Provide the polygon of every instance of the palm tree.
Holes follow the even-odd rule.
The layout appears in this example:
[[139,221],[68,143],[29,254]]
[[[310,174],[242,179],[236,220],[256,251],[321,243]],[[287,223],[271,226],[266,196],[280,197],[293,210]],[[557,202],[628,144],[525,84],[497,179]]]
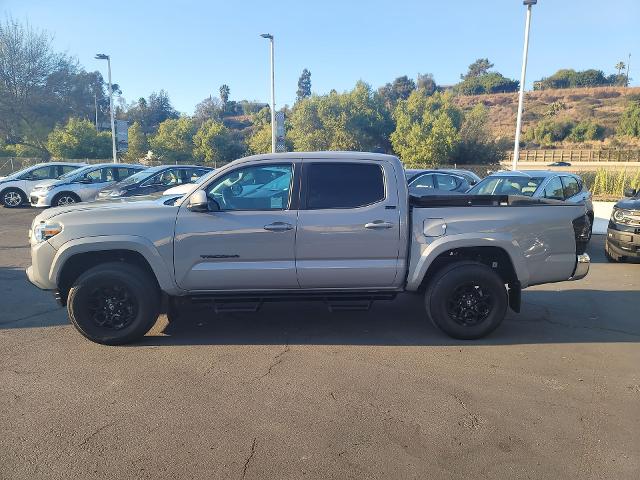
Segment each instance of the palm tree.
[[626,67],[625,63],[621,61],[619,61],[616,65],[615,67],[618,71],[618,76],[620,76],[621,75],[621,71],[625,69]]

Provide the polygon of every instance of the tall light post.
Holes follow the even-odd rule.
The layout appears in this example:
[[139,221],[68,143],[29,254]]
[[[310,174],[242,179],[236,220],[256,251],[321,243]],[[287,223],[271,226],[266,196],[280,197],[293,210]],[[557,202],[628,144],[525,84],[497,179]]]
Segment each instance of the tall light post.
[[528,56],[529,37],[532,7],[533,5],[537,4],[537,0],[524,0],[523,5],[527,6],[523,55],[519,92],[518,107],[514,148],[514,152],[512,170],[517,170],[517,166],[519,158],[520,142],[524,97],[525,82],[526,76],[526,71]]
[[117,156],[115,125],[114,113],[113,104],[113,92],[111,76],[110,56],[105,54],[96,54],[95,59],[103,60],[107,60],[108,66],[108,88],[109,94],[110,116],[112,139],[112,154],[114,163],[118,163]]
[[271,119],[272,141],[272,153],[276,153],[276,133],[275,110],[275,86],[274,63],[274,37],[270,34],[266,33],[261,35],[261,37],[270,40],[270,54],[271,76]]

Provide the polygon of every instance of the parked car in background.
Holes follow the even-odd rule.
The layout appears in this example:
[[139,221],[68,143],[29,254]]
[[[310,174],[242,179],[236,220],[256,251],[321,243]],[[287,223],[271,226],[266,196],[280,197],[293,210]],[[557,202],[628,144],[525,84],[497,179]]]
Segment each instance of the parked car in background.
[[115,184],[100,191],[98,195],[98,199],[118,198],[156,194],[172,187],[193,183],[199,178],[212,170],[212,168],[192,165],[183,165],[179,166],[171,165],[163,165],[145,169]]
[[608,226],[607,235],[605,246],[605,253],[608,260],[612,262],[617,262],[624,261],[628,259],[640,260],[640,190],[628,189],[624,192],[626,197],[615,204]]
[[103,164],[89,165],[63,175],[56,179],[37,183],[30,194],[30,202],[33,207],[61,206],[94,200],[99,191],[140,171],[147,167],[138,164],[106,163]]
[[589,224],[580,235],[580,251],[583,252],[591,238],[594,215],[594,211],[591,194],[584,186],[582,179],[577,175],[571,173],[547,171],[503,171],[494,173],[486,177],[467,193],[474,195],[521,195],[536,198],[543,198],[579,204],[584,203]]
[[[204,175],[200,177],[195,181],[191,184],[184,184],[173,187],[166,190],[161,195],[165,197],[171,196],[175,196],[179,197],[189,192],[193,187],[195,185],[202,183],[209,176]],[[215,172],[215,169],[210,170]]]
[[62,175],[72,172],[86,164],[80,163],[56,162],[48,162],[34,165],[13,173],[5,177],[0,178],[0,202],[7,208],[15,208],[29,202],[29,192],[33,189],[36,184],[46,180],[55,179]]
[[472,185],[469,179],[456,170],[441,170],[437,169],[425,170],[417,170],[411,169],[404,172],[406,176],[409,188],[409,193],[416,196],[427,195],[435,193],[457,192],[462,193],[468,191]]
[[558,161],[550,164],[547,166],[558,167],[568,167],[572,165],[570,162],[562,161]]

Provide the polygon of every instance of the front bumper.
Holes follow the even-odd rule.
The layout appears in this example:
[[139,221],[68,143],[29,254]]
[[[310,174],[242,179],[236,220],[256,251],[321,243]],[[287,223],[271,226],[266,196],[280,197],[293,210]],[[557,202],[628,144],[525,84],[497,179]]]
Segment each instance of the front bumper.
[[55,282],[51,281],[49,275],[56,252],[55,248],[46,241],[41,243],[31,246],[31,256],[32,264],[26,270],[26,274],[29,281],[38,288],[45,290],[54,290],[56,287]]
[[30,193],[29,197],[29,201],[32,207],[47,207],[51,206],[51,202],[53,195],[48,191],[35,191]]
[[578,280],[584,278],[588,274],[590,266],[590,258],[588,254],[584,253],[577,256],[576,261],[576,266],[573,275],[568,280]]
[[605,246],[606,251],[613,257],[626,257],[640,259],[640,233],[635,233],[640,229],[634,228],[628,228],[628,230],[620,230],[613,228],[608,228]]

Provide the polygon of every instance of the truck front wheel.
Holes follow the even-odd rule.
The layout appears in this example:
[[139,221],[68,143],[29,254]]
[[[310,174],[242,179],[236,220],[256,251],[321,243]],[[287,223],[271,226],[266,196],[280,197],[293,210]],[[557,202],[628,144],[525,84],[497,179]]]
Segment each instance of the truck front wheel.
[[109,345],[118,345],[133,342],[143,337],[153,326],[159,316],[160,296],[155,280],[141,268],[121,262],[111,262],[98,265],[84,272],[74,283],[69,292],[67,304],[69,318],[80,333],[93,342]]
[[479,262],[464,261],[448,265],[437,272],[427,288],[425,299],[427,314],[436,327],[440,329],[450,336],[459,339],[478,339],[490,333],[498,327],[504,318],[508,303],[507,293],[504,282],[494,270]]

